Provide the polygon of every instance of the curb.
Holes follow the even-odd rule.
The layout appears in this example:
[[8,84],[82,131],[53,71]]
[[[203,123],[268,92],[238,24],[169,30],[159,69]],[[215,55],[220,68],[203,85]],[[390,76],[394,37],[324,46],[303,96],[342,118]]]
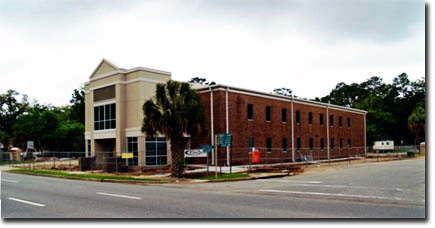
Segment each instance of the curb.
[[29,175],[34,176],[39,176],[56,178],[65,179],[86,181],[99,182],[118,183],[137,184],[143,185],[152,184],[165,184],[170,183],[172,182],[164,181],[143,181],[127,180],[107,179],[86,178],[79,178],[71,177],[59,176],[43,174],[27,173],[16,172],[2,171],[5,172],[19,174]]
[[[174,183],[176,182],[162,181],[145,181],[125,180],[107,179],[85,178],[80,178],[60,176],[51,175],[43,174],[28,173],[14,172],[4,171],[10,173],[15,173],[34,176],[50,177],[55,178],[85,181],[99,182],[114,183],[135,184],[140,185],[159,184],[163,184]],[[291,173],[283,173],[281,174],[277,174],[253,177],[239,178],[226,179],[208,180],[201,180],[201,182],[185,182],[182,184],[187,184],[214,182],[232,182],[248,180],[265,179],[274,178],[278,178],[288,176],[292,176],[295,174]]]
[[240,178],[224,179],[218,180],[220,179],[204,180],[200,182],[196,182],[198,183],[215,182],[233,182],[246,180],[250,180],[263,179],[276,178],[288,176],[292,176],[295,174],[291,173],[285,173],[281,174],[277,174],[264,176],[252,177]]

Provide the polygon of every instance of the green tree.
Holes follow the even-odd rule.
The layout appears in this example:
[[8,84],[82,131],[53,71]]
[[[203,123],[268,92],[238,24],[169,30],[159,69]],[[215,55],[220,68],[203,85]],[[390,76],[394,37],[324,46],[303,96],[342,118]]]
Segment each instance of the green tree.
[[416,147],[417,141],[420,137],[420,134],[425,132],[425,111],[421,106],[417,106],[413,111],[411,115],[409,116],[408,121],[408,126],[410,130],[415,136],[414,147],[414,151],[416,151]]
[[0,137],[0,142],[6,145],[9,145],[13,132],[12,128],[18,121],[19,116],[26,112],[29,107],[29,104],[27,100],[27,95],[22,95],[22,99],[20,103],[17,99],[19,93],[13,90],[9,90],[4,94],[0,94],[0,133],[1,139]]
[[286,88],[282,87],[284,88],[276,88],[273,90],[273,94],[274,93],[278,95],[286,96],[291,97],[293,96],[293,93],[291,89],[290,88]]
[[24,115],[20,116],[17,123],[13,127],[13,139],[14,143],[23,148],[25,147],[27,141],[34,141],[35,150],[36,149],[41,151],[46,150],[54,150],[56,143],[55,139],[56,135],[56,130],[60,124],[59,115],[56,111],[52,108],[36,105],[36,106],[29,108],[28,112]]
[[191,89],[189,84],[170,80],[165,84],[157,84],[156,89],[155,96],[144,103],[143,108],[144,115],[143,124],[141,130],[149,136],[153,136],[159,133],[164,134],[168,139],[171,145],[171,158],[172,156],[171,168],[172,176],[179,177],[183,174],[183,150],[182,145],[183,135],[188,134],[193,136],[199,133],[200,129],[204,135],[206,132],[206,124],[205,113],[201,98],[195,90]]
[[195,78],[190,78],[192,79],[187,82],[191,83],[195,83],[203,85],[207,85],[212,86],[210,85],[215,85],[217,84],[213,81],[211,82],[207,82],[206,78],[193,77]]
[[68,114],[69,120],[73,120],[83,124],[84,126],[85,122],[85,92],[83,87],[79,88],[81,89],[74,89],[74,91],[72,95],[72,99],[70,101],[71,104],[70,109]]
[[62,121],[56,129],[55,132],[55,150],[60,151],[85,151],[85,145],[83,142],[83,137],[85,129],[84,125],[78,122],[69,120],[67,121]]

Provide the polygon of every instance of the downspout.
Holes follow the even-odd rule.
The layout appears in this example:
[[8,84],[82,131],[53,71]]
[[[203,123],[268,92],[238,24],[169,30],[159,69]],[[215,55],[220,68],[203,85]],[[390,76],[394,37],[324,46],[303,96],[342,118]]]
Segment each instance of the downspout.
[[294,98],[292,95],[291,108],[291,129],[292,145],[292,162],[296,162],[295,161],[294,138],[294,115],[293,110]]
[[327,128],[327,158],[329,161],[330,157],[330,146],[329,131],[330,126],[329,125],[329,101],[327,106],[326,113],[326,118],[327,122],[326,126],[327,124],[326,130]]
[[[213,92],[211,88],[212,87],[209,87],[210,95],[210,104],[211,120],[211,145],[214,145],[214,123],[213,106]],[[212,156],[212,162],[214,165],[215,149],[213,149]]]
[[[228,92],[229,88],[227,87],[225,96],[226,102],[226,132],[228,135],[229,131],[229,123],[228,106]],[[229,147],[226,147],[227,157],[227,164],[229,167],[230,163],[230,152]]]
[[364,115],[364,152],[366,158],[367,156],[367,152],[366,137],[366,112]]

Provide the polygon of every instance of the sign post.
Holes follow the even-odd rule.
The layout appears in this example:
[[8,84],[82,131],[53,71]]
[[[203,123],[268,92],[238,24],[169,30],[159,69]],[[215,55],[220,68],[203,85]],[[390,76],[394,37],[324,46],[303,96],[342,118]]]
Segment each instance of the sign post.
[[208,156],[210,152],[214,149],[214,145],[200,145],[200,147],[203,151],[203,152],[207,153],[207,163],[206,161],[207,167],[207,176],[209,172],[209,159],[208,157],[210,156]]
[[231,156],[230,154],[226,154],[230,156],[227,159],[228,162],[230,167],[230,173],[232,173],[232,166],[231,162],[232,150],[232,134],[230,133],[222,133],[220,134],[219,135],[220,140],[219,142],[219,146],[222,147],[227,147],[227,151],[228,151],[228,147],[231,147]]

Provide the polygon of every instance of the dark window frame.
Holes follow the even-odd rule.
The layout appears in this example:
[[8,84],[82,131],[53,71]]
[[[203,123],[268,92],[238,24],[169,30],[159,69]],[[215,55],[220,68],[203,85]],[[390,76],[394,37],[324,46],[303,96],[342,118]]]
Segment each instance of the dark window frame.
[[341,129],[343,124],[342,121],[343,123],[342,118],[343,120],[342,116],[339,116],[339,126]]
[[[145,166],[156,166],[167,165],[168,163],[168,143],[166,138],[164,137],[146,137],[145,140]],[[155,159],[155,164],[150,164],[152,163],[152,159]],[[162,148],[163,146],[164,150],[158,150]],[[147,150],[150,149],[150,151]],[[167,161],[165,162],[162,161]]]
[[319,123],[322,127],[324,124],[324,117],[323,113],[320,113],[319,116]]
[[300,110],[296,110],[296,124],[300,124],[301,123],[300,114]]
[[87,140],[87,144],[88,152],[87,150],[88,154],[87,152],[89,158],[90,156],[91,158],[91,140]]
[[297,144],[296,142],[297,145],[296,146],[297,151],[300,151],[301,149],[301,139],[299,136],[296,140]]
[[254,137],[248,137],[248,143],[249,151],[251,152],[253,147],[255,147],[255,143],[254,145],[255,140]]
[[341,137],[339,141],[340,150],[344,149],[343,148],[343,140]]
[[329,122],[331,128],[332,127],[334,126],[334,116],[332,115],[330,115],[330,124]]
[[320,138],[320,147],[321,151],[324,151],[324,138]]
[[351,118],[349,117],[347,117],[348,127],[349,129],[351,126]]
[[266,106],[265,110],[266,114],[265,112],[266,116],[265,114],[266,120],[266,122],[271,122],[271,114],[272,116],[271,112],[272,108],[271,106]]
[[267,137],[266,140],[267,153],[268,151],[269,153],[272,152],[272,138],[271,137]]
[[247,107],[247,116],[248,120],[254,120],[254,105],[252,104],[248,104]]
[[138,137],[127,137],[127,152],[129,153],[133,153],[133,158],[127,159],[128,161],[128,165],[131,166],[138,166]]
[[94,106],[94,130],[96,131],[103,130],[116,129],[116,103],[112,103],[110,104],[101,105],[97,106]]
[[285,123],[287,122],[287,109],[283,108],[282,111],[282,122]]
[[308,124],[311,125],[313,124],[313,114],[314,113],[310,112],[308,114]]
[[283,152],[288,152],[288,141],[286,137],[284,137],[282,141],[283,145]]
[[309,138],[309,150],[312,151],[313,151],[314,147],[314,139],[313,138]]
[[331,138],[330,141],[330,150],[333,150],[334,148],[334,138]]

